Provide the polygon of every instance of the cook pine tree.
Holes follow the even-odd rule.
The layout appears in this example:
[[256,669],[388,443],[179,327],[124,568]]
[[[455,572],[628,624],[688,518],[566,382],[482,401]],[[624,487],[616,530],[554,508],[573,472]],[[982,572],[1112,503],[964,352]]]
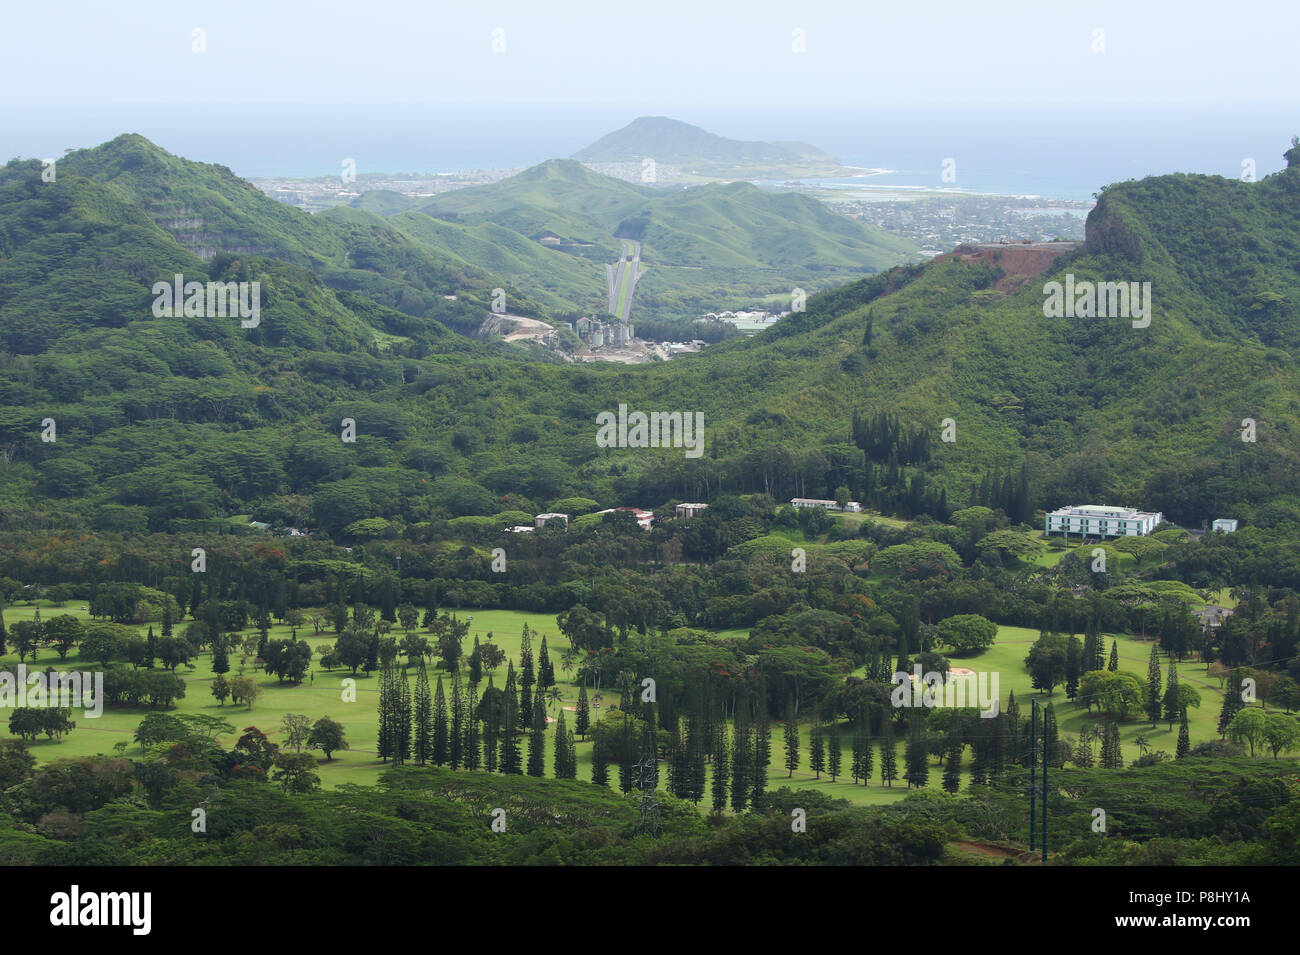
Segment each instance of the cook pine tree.
[[454,771],[463,765],[465,736],[465,704],[459,668],[453,671],[450,707],[450,724],[448,754],[449,765]]
[[545,767],[545,745],[546,715],[541,693],[533,695],[533,705],[532,724],[529,737],[529,748],[527,764],[527,774],[534,777],[543,777]]
[[413,706],[413,754],[417,765],[426,765],[432,755],[433,720],[432,715],[432,702],[426,668],[422,662],[417,669]]
[[447,763],[449,755],[449,729],[447,709],[442,674],[438,675],[433,703],[431,758],[434,764],[441,766]]
[[841,772],[842,764],[842,752],[839,723],[832,722],[829,733],[827,767],[832,782],[836,781]]
[[749,724],[747,703],[738,703],[733,722],[734,741],[732,748],[731,807],[734,812],[743,812],[748,805],[751,786],[753,751]]
[[793,702],[787,703],[787,710],[784,728],[784,740],[785,756],[784,765],[788,772],[788,778],[792,777],[794,770],[800,766],[799,745],[799,730],[795,720]]
[[887,720],[884,723],[881,745],[881,781],[892,788],[892,782],[898,778],[897,765],[897,757],[891,721]]
[[501,748],[500,765],[502,774],[517,775],[522,774],[522,761],[517,730],[518,718],[517,710],[519,705],[514,676],[513,665],[509,665],[501,712]]
[[730,759],[730,748],[726,724],[720,720],[715,723],[715,736],[713,744],[711,789],[712,807],[717,813],[727,808]]
[[1156,645],[1153,643],[1150,651],[1148,663],[1147,682],[1144,688],[1144,708],[1153,728],[1157,725],[1162,713],[1162,674]]

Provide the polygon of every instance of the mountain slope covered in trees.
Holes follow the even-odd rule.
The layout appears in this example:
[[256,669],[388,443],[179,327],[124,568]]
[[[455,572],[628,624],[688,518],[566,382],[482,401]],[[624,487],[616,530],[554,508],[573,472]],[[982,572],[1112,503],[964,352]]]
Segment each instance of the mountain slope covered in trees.
[[572,160],[552,160],[496,183],[453,191],[429,199],[419,210],[447,223],[434,229],[410,211],[389,220],[401,230],[447,255],[459,256],[458,239],[465,231],[495,227],[493,242],[507,242],[519,256],[523,237],[549,255],[523,254],[532,261],[518,262],[489,257],[518,286],[569,301],[573,309],[602,312],[605,302],[604,264],[615,261],[622,252],[617,236],[642,242],[641,262],[649,269],[637,287],[635,317],[690,319],[709,311],[760,304],[765,296],[778,295],[787,309],[793,287],[819,290],[907,261],[916,251],[912,243],[835,214],[821,203],[800,195],[769,193],[743,181],[672,189],[630,184],[595,172]]
[[[437,324],[333,283],[335,275],[317,261],[295,264],[289,229],[264,228],[256,251],[200,259],[159,222],[150,192],[202,192],[182,178],[126,188],[122,175],[83,178],[72,162],[52,185],[41,181],[39,163],[14,162],[0,172],[0,331],[7,353],[0,368],[0,517],[5,527],[167,528],[178,522],[252,513],[337,531],[360,518],[382,516],[404,522],[543,507],[573,493],[610,505],[710,498],[729,491],[830,497],[842,485],[856,497],[904,514],[935,513],[995,494],[1024,520],[1037,507],[1094,501],[1142,505],[1192,525],[1223,514],[1261,522],[1296,504],[1300,438],[1295,249],[1300,168],[1251,184],[1199,176],[1165,176],[1107,188],[1089,222],[1087,247],[1058,258],[1047,274],[1024,282],[992,263],[951,258],[870,277],[809,298],[808,308],[759,335],[657,366],[562,367],[521,361],[453,335]],[[151,283],[181,271],[264,281],[262,325],[250,331],[227,319],[155,319],[149,309]],[[632,409],[703,412],[707,450],[696,460],[678,448],[623,450],[596,447],[596,415],[624,404]],[[1152,282],[1154,314],[1146,329],[1121,318],[1045,318],[1042,283],[1074,279]],[[339,441],[344,416],[357,422],[356,444]],[[58,421],[58,441],[41,441],[41,421]],[[1257,441],[1240,440],[1246,417],[1257,423]],[[946,417],[955,424],[955,442],[939,438]],[[1024,467],[1024,493],[1011,485]]]

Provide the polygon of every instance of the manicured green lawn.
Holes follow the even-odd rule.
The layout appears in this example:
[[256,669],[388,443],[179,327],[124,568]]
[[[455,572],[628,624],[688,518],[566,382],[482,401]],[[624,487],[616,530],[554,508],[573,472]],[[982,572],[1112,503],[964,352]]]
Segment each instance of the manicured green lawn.
[[[256,726],[277,742],[281,738],[280,719],[286,713],[301,713],[314,720],[327,715],[343,724],[351,748],[318,765],[323,785],[331,788],[344,783],[372,784],[386,765],[376,758],[378,676],[356,674],[356,702],[343,702],[344,680],[353,678],[350,671],[313,669],[312,677],[299,686],[285,685],[245,664],[245,674],[256,676],[265,693],[252,707],[217,704],[211,693],[211,655],[205,652],[196,661],[195,670],[178,669],[187,684],[187,696],[168,712],[222,716],[234,726],[236,733],[220,741],[228,748],[245,726]],[[996,645],[978,656],[953,659],[954,665],[998,674],[1001,703],[1014,691],[1024,715],[1033,696],[1053,702],[1063,736],[1075,737],[1082,725],[1101,719],[1067,700],[1061,687],[1049,698],[1033,691],[1022,661],[1038,631],[1000,626]],[[489,634],[516,661],[524,622],[548,637],[548,648],[559,682],[567,725],[573,729],[577,689],[560,666],[560,657],[568,642],[559,633],[554,616],[505,610],[467,608],[456,612],[461,619],[473,618],[464,649],[469,654],[475,633],[484,641]],[[810,726],[801,722],[801,768],[786,778],[782,722],[772,721],[768,787],[812,788],[861,804],[888,802],[904,797],[908,787],[899,779],[891,788],[880,784],[878,743],[873,780],[868,786],[856,785],[845,775],[833,784],[824,774],[818,781],[808,769]],[[112,753],[115,742],[130,741],[147,708],[112,708],[97,719],[77,718],[77,727],[60,745],[42,740],[31,748],[39,760]],[[1179,667],[1180,677],[1196,686],[1202,695],[1202,706],[1189,712],[1192,744],[1217,738],[1216,724],[1221,700],[1217,680],[1206,676],[1204,665],[1187,660]],[[1178,729],[1142,721],[1120,725],[1126,761],[1137,757],[1136,736],[1145,736],[1153,748],[1174,752]],[[1145,678],[1150,642],[1123,635],[1117,637],[1121,668]],[[93,671],[97,664],[72,653],[61,665],[52,649],[42,649],[37,665]],[[578,779],[590,779],[591,742],[578,741]],[[88,619],[75,600],[60,608],[42,605],[42,618],[65,613]],[[309,624],[298,632],[316,650],[334,640],[333,633],[314,635]],[[34,607],[23,605],[4,609],[6,624],[33,617]],[[593,722],[617,702],[617,693],[606,691],[602,707],[592,709]],[[851,733],[846,724],[842,733],[844,771],[850,766]],[[928,788],[941,789],[942,768],[932,759]],[[271,639],[291,636],[288,625],[273,626]],[[743,638],[749,631],[741,628],[719,632],[722,637]],[[547,774],[551,772],[553,733],[547,733]],[[449,694],[451,681],[436,666],[429,671],[432,684],[441,672]],[[239,655],[231,654],[232,676],[240,670]],[[504,685],[505,667],[493,674],[497,686]],[[617,786],[617,767],[611,765],[611,785]],[[3,663],[18,662],[15,653],[0,658]],[[899,740],[899,773],[903,771],[903,749]],[[533,642],[534,660],[540,649],[539,637]]]

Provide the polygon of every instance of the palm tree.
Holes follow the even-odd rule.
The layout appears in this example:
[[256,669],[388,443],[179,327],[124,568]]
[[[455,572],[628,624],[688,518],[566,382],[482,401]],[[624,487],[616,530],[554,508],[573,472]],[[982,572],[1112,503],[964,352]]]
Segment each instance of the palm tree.
[[546,698],[548,707],[562,702],[562,697],[560,689],[557,685],[552,685],[546,689]]
[[1148,739],[1143,735],[1139,735],[1133,740],[1139,750],[1140,756],[1145,756],[1150,749],[1150,744]]

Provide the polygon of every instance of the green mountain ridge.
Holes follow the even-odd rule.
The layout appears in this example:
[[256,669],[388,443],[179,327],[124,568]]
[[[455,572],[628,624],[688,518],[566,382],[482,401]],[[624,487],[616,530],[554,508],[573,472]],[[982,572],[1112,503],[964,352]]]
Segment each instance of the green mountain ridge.
[[[456,263],[412,241],[375,214],[344,215],[335,210],[315,216],[276,202],[222,166],[198,163],[171,155],[137,134],[125,134],[99,146],[72,152],[59,163],[59,176],[80,176],[99,184],[147,214],[186,249],[203,260],[219,253],[273,257],[316,272],[331,287],[361,293],[377,302],[415,318],[430,320],[467,332],[475,331],[488,305],[491,289],[502,282],[479,269]],[[540,307],[521,291],[510,289],[518,312],[535,313]]]
[[[334,534],[360,518],[380,516],[407,523],[459,515],[538,510],[566,494],[641,506],[736,492],[831,497],[838,487],[899,515],[942,514],[972,498],[974,486],[1025,467],[1034,506],[1105,502],[1141,505],[1191,525],[1220,515],[1261,522],[1300,512],[1300,370],[1297,366],[1297,167],[1249,184],[1214,177],[1169,175],[1107,187],[1089,219],[1087,246],[1058,258],[1042,276],[1018,279],[996,262],[953,258],[894,269],[810,296],[806,307],[759,335],[656,366],[562,366],[523,361],[426,324],[391,331],[409,317],[353,289],[332,287],[329,273],[262,256],[229,254],[199,261],[116,188],[60,167],[58,183],[41,183],[39,163],[26,161],[0,169],[0,331],[7,353],[0,364],[0,528],[166,529],[184,521],[247,513],[269,520],[299,519]],[[175,270],[265,281],[261,327],[247,332],[230,320],[153,318],[149,286]],[[595,416],[621,404],[633,409],[698,411],[706,417],[706,454],[690,460],[678,449],[600,449],[594,444]],[[655,230],[662,215],[687,248],[735,247],[724,232],[752,193],[734,185],[669,194],[650,207],[646,248],[667,247]],[[1151,281],[1155,306],[1149,328],[1135,329],[1127,318],[1045,318],[1042,285],[1071,274],[1079,281]],[[409,234],[425,227],[462,241],[463,262],[475,262],[488,244],[532,268],[545,263],[460,198],[462,223],[387,222],[398,248],[418,248]],[[931,439],[925,453],[855,431],[855,421],[886,413]],[[350,208],[321,218],[334,237],[374,226],[370,214]],[[357,421],[356,445],[339,442],[343,417]],[[41,441],[40,421],[57,419],[58,442]],[[955,421],[957,441],[939,441],[940,422]],[[1240,440],[1246,418],[1258,423],[1255,443]],[[608,187],[632,207],[641,190]],[[726,211],[714,227],[700,209]],[[163,180],[160,193],[195,186]]]
[[[622,254],[616,235],[639,239],[648,272],[637,288],[634,317],[690,319],[705,312],[760,303],[766,295],[789,295],[795,286],[814,291],[912,259],[917,250],[911,243],[836,214],[817,201],[798,195],[769,193],[745,182],[715,183],[674,190],[635,185],[597,173],[572,160],[552,160],[495,183],[453,191],[425,201],[419,211],[457,226],[505,228],[537,243],[546,238],[557,242],[555,250],[579,262],[538,269],[543,260],[501,262],[501,274],[543,298],[568,300],[580,310],[603,310],[605,291],[603,264],[614,261]],[[470,242],[446,230],[439,236],[405,212],[391,221],[449,256]],[[518,256],[524,247],[511,243]]]

